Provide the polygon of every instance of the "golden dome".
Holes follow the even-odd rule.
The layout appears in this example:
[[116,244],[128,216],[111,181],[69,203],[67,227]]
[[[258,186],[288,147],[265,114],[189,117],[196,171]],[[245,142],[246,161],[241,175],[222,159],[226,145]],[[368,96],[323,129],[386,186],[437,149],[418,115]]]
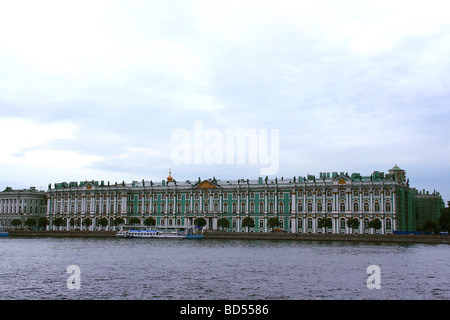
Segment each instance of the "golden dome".
[[167,178],[167,182],[173,182],[173,177],[171,175],[171,169],[169,169],[169,176]]

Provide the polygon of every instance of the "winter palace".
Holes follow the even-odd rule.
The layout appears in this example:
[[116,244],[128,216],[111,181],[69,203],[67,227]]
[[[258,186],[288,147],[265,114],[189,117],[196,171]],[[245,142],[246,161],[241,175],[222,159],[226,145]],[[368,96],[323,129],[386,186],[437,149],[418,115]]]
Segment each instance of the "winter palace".
[[[119,217],[127,223],[132,218],[142,224],[149,217],[155,218],[157,226],[193,226],[195,218],[202,217],[207,221],[205,228],[209,230],[222,229],[217,220],[225,217],[228,221],[227,231],[270,232],[269,219],[275,217],[280,221],[277,230],[296,233],[391,233],[395,230],[416,231],[417,203],[420,199],[435,196],[438,204],[434,212],[438,215],[443,203],[439,193],[425,194],[409,187],[404,170],[395,165],[388,173],[376,171],[366,177],[358,173],[332,172],[321,172],[319,176],[311,175],[288,178],[270,178],[222,180],[216,178],[178,181],[170,173],[166,180],[158,181],[137,181],[110,184],[102,181],[63,182],[50,185],[47,191],[39,191],[34,188],[26,190],[14,190],[8,187],[0,195],[0,224],[10,227],[13,219],[22,221],[22,227],[29,218],[37,219],[44,217],[48,220],[47,229],[116,230],[114,220]],[[253,218],[254,227],[244,227],[242,222],[245,217]],[[359,223],[357,227],[349,227],[347,220],[355,217]],[[330,219],[331,223],[326,229],[318,222],[322,219]],[[106,218],[107,225],[99,225],[100,218]],[[370,222],[378,219],[378,227],[374,227]],[[63,222],[55,226],[54,222],[56,218]]]

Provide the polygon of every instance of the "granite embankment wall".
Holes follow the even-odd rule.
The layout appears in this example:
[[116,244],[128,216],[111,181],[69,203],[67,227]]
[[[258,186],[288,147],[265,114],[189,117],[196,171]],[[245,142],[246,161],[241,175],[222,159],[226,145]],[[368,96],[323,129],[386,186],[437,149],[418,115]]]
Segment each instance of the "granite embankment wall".
[[404,243],[426,243],[435,244],[437,243],[450,244],[450,236],[430,235],[387,235],[365,234],[319,234],[301,233],[297,234],[291,233],[256,233],[234,232],[213,232],[209,231],[205,233],[205,238],[210,239],[235,239],[258,240],[286,240],[309,241],[340,241],[363,242],[381,242]]
[[40,231],[18,230],[9,230],[9,235],[13,237],[114,237],[117,231],[78,231],[80,230],[74,231]]
[[[386,235],[364,234],[315,234],[305,233],[307,234],[281,233],[228,232],[208,231],[204,231],[205,239],[232,239],[255,240],[285,240],[308,241],[339,241],[362,242],[409,243],[450,244],[450,236],[430,235]],[[17,230],[10,230],[10,236],[15,237],[115,237],[116,231],[39,231]]]

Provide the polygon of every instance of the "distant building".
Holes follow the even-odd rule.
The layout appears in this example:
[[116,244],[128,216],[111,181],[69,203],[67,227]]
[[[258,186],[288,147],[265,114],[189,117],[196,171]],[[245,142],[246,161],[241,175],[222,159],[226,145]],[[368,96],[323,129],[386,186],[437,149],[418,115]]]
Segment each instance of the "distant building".
[[439,192],[434,191],[431,193],[427,191],[418,191],[414,189],[415,194],[416,212],[416,224],[418,230],[422,230],[424,222],[427,220],[434,220],[437,224],[441,214],[441,210],[446,206]]
[[[149,217],[154,217],[158,226],[192,226],[196,217],[203,217],[207,222],[206,229],[218,230],[218,219],[225,218],[229,221],[228,231],[247,231],[242,225],[242,220],[246,217],[251,217],[256,225],[248,231],[259,232],[269,232],[268,218],[275,217],[279,220],[279,228],[285,232],[314,233],[325,232],[325,228],[319,226],[319,220],[330,217],[332,224],[326,232],[337,233],[391,233],[395,230],[416,231],[415,202],[415,193],[409,186],[403,169],[395,166],[386,173],[375,171],[369,176],[362,176],[358,173],[349,174],[342,172],[322,172],[318,177],[311,175],[288,178],[259,178],[255,180],[243,179],[234,180],[206,179],[178,181],[172,177],[170,171],[167,179],[159,182],[148,181],[114,184],[95,181],[57,183],[47,191],[47,210],[46,215],[50,222],[57,217],[63,218],[63,229],[86,229],[85,221],[88,217],[92,223],[87,229],[98,229],[97,220],[103,217],[108,220],[108,229],[114,229],[113,220],[119,217],[127,221],[134,216],[142,222]],[[360,225],[356,228],[349,228],[346,221],[350,218],[356,218]],[[372,220],[379,220],[381,228],[377,229],[370,226]]]
[[[50,185],[46,192],[34,189],[14,190],[8,187],[0,193],[0,224],[11,228],[12,219],[20,219],[23,225],[27,218],[47,217],[49,224],[46,228],[66,230],[81,229],[86,230],[115,229],[114,219],[121,218],[127,223],[132,218],[138,218],[141,224],[149,217],[155,218],[157,226],[193,226],[195,218],[202,217],[207,221],[206,229],[215,230],[219,229],[218,219],[225,218],[228,222],[227,231],[271,232],[268,221],[275,216],[279,222],[278,230],[295,233],[375,233],[388,234],[394,231],[419,231],[427,218],[437,222],[444,204],[439,193],[422,193],[410,187],[404,171],[396,165],[387,173],[376,171],[366,177],[358,173],[332,172],[321,172],[318,177],[309,174],[305,177],[277,178],[260,177],[256,179],[221,180],[216,178],[178,181],[169,173],[167,179],[157,182],[145,180],[110,184],[102,181],[63,182]],[[243,227],[242,222],[247,216],[254,220],[254,228]],[[321,227],[319,221],[326,218],[331,220],[331,227]],[[349,218],[357,218],[358,227],[348,227]],[[108,225],[102,228],[98,223],[100,218],[106,218]],[[379,228],[375,228],[372,222],[378,220]],[[62,223],[55,224],[56,218]]]
[[24,227],[24,224],[27,219],[32,218],[37,220],[40,217],[45,216],[46,210],[45,192],[36,190],[33,186],[29,189],[13,189],[8,187],[0,193],[0,225],[7,227],[12,227],[11,222],[18,219],[22,222],[21,226]]

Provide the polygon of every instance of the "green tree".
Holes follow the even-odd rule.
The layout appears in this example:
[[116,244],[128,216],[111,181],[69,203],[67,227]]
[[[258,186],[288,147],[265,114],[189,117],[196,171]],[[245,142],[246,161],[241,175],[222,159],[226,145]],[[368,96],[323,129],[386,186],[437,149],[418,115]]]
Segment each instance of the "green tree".
[[[450,207],[448,207],[441,210],[441,216],[439,217],[438,224],[440,231],[450,231]],[[450,202],[449,200],[449,204],[450,206]]]
[[331,228],[332,226],[332,222],[331,218],[323,218],[318,221],[318,227],[321,228],[325,228],[325,233],[327,233],[327,228]]
[[114,225],[117,226],[121,224],[125,223],[124,219],[120,217],[118,217],[114,219],[113,222]]
[[97,223],[104,228],[105,227],[108,225],[108,219],[104,217],[103,217],[99,219],[98,219]]
[[72,218],[74,217],[70,218],[69,223],[70,227],[73,229],[76,223],[74,218]]
[[247,228],[253,228],[255,225],[254,219],[250,217],[245,217],[242,221],[242,227]]
[[205,218],[201,217],[194,219],[194,225],[200,227],[204,227],[206,225],[206,221]]
[[219,219],[218,220],[218,227],[222,229],[228,229],[229,225],[229,220],[227,218],[223,217]]
[[19,219],[13,219],[11,222],[12,225],[17,228],[17,227],[22,225],[22,221]]
[[426,231],[435,233],[437,231],[438,227],[436,221],[432,219],[428,219],[424,221],[422,227],[423,230]]
[[38,223],[38,227],[39,229],[44,228],[46,228],[47,225],[49,225],[49,220],[47,218],[43,217],[41,217],[40,219],[39,217]]
[[56,218],[53,221],[53,225],[59,228],[61,226],[64,224],[64,220],[60,217]]
[[37,220],[33,218],[28,218],[25,222],[24,224],[30,228],[36,227]]
[[83,223],[87,228],[91,226],[92,224],[92,219],[88,217],[89,218],[84,219]]
[[360,222],[358,218],[349,218],[347,221],[347,226],[352,229],[356,229],[359,228]]
[[376,218],[376,219],[369,221],[368,225],[370,229],[371,228],[372,228],[376,230],[381,229],[382,224],[381,223],[380,219]]
[[156,224],[156,219],[152,217],[149,217],[144,220],[144,225],[149,226],[155,226]]
[[135,217],[131,217],[129,220],[129,224],[140,224],[140,222],[141,222],[139,218]]
[[273,228],[278,227],[280,223],[278,218],[276,217],[273,217],[269,218],[267,223],[268,223],[269,228]]

